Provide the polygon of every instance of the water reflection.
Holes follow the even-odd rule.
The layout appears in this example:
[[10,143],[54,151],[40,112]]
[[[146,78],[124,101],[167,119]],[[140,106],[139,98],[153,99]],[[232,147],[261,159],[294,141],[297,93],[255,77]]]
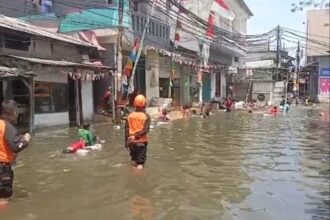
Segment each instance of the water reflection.
[[208,119],[196,118],[174,122],[167,125],[157,126],[151,131],[146,169],[142,171],[129,167],[129,157],[123,146],[123,130],[114,130],[108,125],[96,126],[97,134],[107,141],[103,150],[83,157],[60,155],[61,150],[75,137],[75,130],[62,130],[39,134],[35,138],[32,147],[21,155],[18,162],[15,185],[16,193],[8,212],[0,218],[9,220],[30,219],[64,220],[69,219],[109,219],[128,220],[133,219],[196,220],[243,219],[260,220],[297,219],[301,220],[318,219],[329,219],[329,180],[330,176],[329,161],[329,124],[320,117],[321,109],[291,107],[289,114],[273,117],[264,117],[260,114],[248,114],[240,112],[220,113]]
[[145,198],[138,195],[134,195],[129,201],[130,217],[134,219],[149,220],[153,220],[154,218],[153,210],[152,205],[150,200]]

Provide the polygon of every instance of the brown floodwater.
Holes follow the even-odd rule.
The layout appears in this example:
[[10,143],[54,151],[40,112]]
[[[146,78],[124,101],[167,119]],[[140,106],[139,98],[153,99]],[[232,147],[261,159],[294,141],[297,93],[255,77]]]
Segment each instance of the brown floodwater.
[[329,117],[320,115],[320,111],[329,112],[326,106],[316,108],[297,106],[292,106],[289,113],[275,117],[265,117],[261,114],[250,114],[238,111],[229,113],[220,112],[208,119],[195,118],[176,121],[167,125],[155,126],[150,133],[150,142],[148,148],[148,159],[146,169],[142,171],[136,171],[129,166],[129,158],[123,147],[123,129],[117,130],[106,124],[94,126],[99,136],[106,140],[103,150],[93,152],[86,156],[62,155],[61,150],[75,139],[75,129],[65,129],[48,132],[42,132],[36,135],[30,148],[20,154],[15,171],[15,194],[8,209],[0,212],[0,219],[9,220],[174,220],[320,220],[329,219],[329,172]]

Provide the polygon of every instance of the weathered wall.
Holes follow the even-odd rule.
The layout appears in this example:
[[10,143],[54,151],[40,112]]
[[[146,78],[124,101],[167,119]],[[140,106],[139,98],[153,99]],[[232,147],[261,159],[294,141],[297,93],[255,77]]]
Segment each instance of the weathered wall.
[[[308,37],[314,40],[314,41],[323,42],[324,46],[320,45],[321,44],[316,44],[310,41],[307,41],[307,49],[306,53],[308,57],[311,56],[317,56],[328,55],[327,51],[329,51],[329,47],[325,46],[325,45],[329,44],[330,30],[329,19],[330,21],[330,13],[329,9],[323,9],[319,10],[309,10],[307,13],[307,25],[306,23]],[[302,35],[304,34],[299,34]],[[319,49],[314,49],[317,48]]]
[[[154,97],[159,97],[159,80],[158,82],[159,76],[159,59],[158,55],[156,51],[148,51],[148,52],[146,56],[146,97],[148,101],[148,102]],[[151,86],[151,82],[153,77],[158,81],[157,85],[155,85]]]

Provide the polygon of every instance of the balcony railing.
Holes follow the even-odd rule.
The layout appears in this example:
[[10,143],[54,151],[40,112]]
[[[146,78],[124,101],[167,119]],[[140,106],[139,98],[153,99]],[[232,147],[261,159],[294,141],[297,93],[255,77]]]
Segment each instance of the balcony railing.
[[[149,26],[146,32],[146,38],[151,41],[155,43],[169,44],[170,42],[170,26],[167,24],[158,20],[154,19],[150,19]],[[142,35],[143,32],[146,25],[147,20],[147,16],[143,14],[137,12],[132,14],[132,28],[134,32],[134,34],[138,36]]]

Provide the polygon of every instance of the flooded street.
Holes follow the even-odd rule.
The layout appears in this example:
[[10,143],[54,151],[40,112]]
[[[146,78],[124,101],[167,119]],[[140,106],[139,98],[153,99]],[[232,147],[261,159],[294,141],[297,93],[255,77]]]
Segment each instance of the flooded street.
[[100,137],[106,139],[106,144],[101,152],[96,151],[86,156],[61,155],[61,150],[73,140],[76,134],[74,129],[59,130],[52,133],[44,132],[36,135],[30,148],[21,154],[15,170],[15,194],[8,210],[0,214],[0,219],[13,220],[89,220],[94,219],[133,220],[233,220],[239,219],[256,220],[329,220],[329,122],[320,116],[320,111],[330,111],[327,109],[293,106],[288,114],[275,117],[265,117],[261,114],[249,114],[244,112],[218,113],[209,119],[196,118],[176,121],[168,125],[157,126],[151,131],[146,170],[137,172],[128,166],[129,158],[123,147],[123,129],[115,130],[109,125],[99,125],[94,127]]

